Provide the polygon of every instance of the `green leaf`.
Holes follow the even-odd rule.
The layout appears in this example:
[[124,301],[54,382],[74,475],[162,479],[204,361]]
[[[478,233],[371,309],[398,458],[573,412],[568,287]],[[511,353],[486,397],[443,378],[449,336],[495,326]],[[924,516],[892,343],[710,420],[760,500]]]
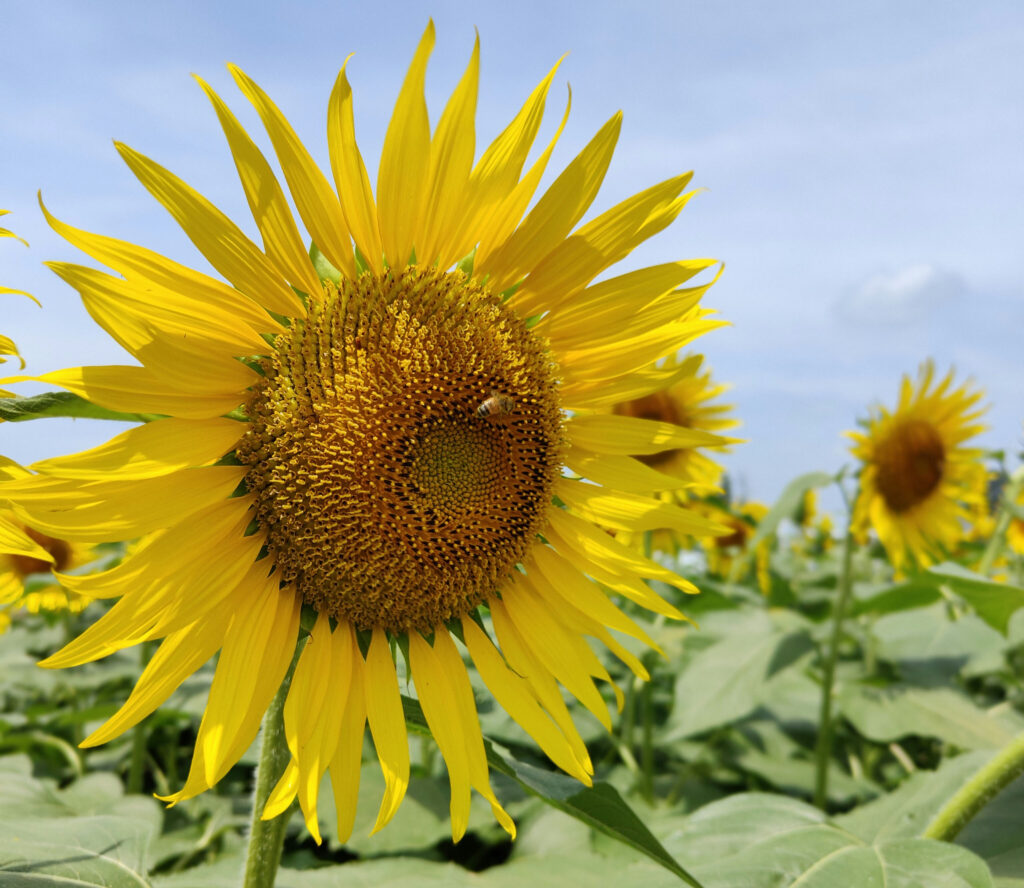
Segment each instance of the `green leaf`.
[[979,617],[1006,636],[1010,617],[1015,611],[1024,606],[1024,588],[990,580],[955,563],[946,562],[926,570],[925,576],[933,580],[937,585],[946,587],[971,605]]
[[841,687],[838,698],[838,710],[864,736],[878,742],[890,742],[909,736],[935,737],[963,749],[998,748],[1009,742],[1024,726],[1024,719],[1008,711],[997,717],[976,706],[968,697],[948,687],[928,688],[896,685],[883,688],[854,683]]
[[[690,860],[697,874],[714,888],[937,888],[992,888],[992,879],[985,862],[964,848],[929,840],[905,839],[870,844],[827,821],[821,811],[798,801],[765,794],[742,794],[709,804],[673,829],[666,843],[673,852]],[[668,824],[661,822],[656,826],[663,834]]]
[[856,600],[851,606],[851,616],[878,615],[917,609],[932,604],[940,598],[941,594],[934,583],[915,581],[892,586],[866,598]]
[[[591,787],[582,786],[578,781],[560,773],[545,770],[520,761],[485,738],[488,762],[495,771],[513,779],[531,794],[593,828],[641,852],[695,888],[703,888],[662,846],[624,800],[615,788],[605,783],[596,783]],[[430,733],[418,701],[403,695],[402,702],[407,724],[416,734]]]
[[550,805],[581,821],[596,830],[641,852],[694,888],[701,888],[700,883],[677,862],[666,850],[624,800],[616,789],[607,783],[596,783],[591,787],[583,787],[574,779],[557,773],[540,769],[497,751],[493,744],[486,742],[489,763],[496,771],[512,778],[529,791]]
[[679,674],[675,686],[675,705],[660,740],[667,742],[699,734],[718,726],[736,721],[754,710],[761,703],[766,691],[766,680],[812,648],[812,643],[806,631],[784,632],[770,625],[757,625],[746,631],[738,631],[693,654]]
[[41,418],[60,417],[102,419],[136,423],[147,422],[160,418],[159,414],[125,413],[98,406],[70,392],[48,392],[39,395],[22,398],[0,398],[0,420],[18,422]]
[[983,808],[956,838],[956,844],[966,847],[986,860],[1001,886],[1024,886],[1024,817],[1020,816],[1024,808],[1024,777],[1020,777],[1008,786]]
[[782,521],[795,515],[807,491],[825,486],[835,481],[835,475],[823,472],[810,472],[796,478],[786,486],[773,506],[759,523],[746,548],[747,553],[753,552],[759,543],[774,534]]
[[330,263],[315,244],[311,244],[309,253],[314,269],[321,280],[328,280],[336,284],[340,283],[341,279],[341,272]]

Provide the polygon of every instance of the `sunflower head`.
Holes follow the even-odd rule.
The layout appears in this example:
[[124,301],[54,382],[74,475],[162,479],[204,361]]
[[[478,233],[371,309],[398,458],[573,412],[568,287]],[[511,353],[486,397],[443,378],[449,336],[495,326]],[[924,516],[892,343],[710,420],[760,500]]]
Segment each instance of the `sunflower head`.
[[554,366],[545,345],[504,302],[460,272],[411,267],[398,273],[370,274],[324,287],[323,296],[310,301],[308,314],[275,338],[273,355],[263,361],[264,376],[253,388],[247,408],[250,423],[236,453],[249,470],[245,481],[283,582],[292,583],[307,604],[364,630],[380,625],[390,632],[423,631],[467,614],[510,577],[543,527],[561,460],[563,433]]
[[[485,750],[464,658],[472,659],[489,691],[560,769],[587,783],[594,769],[562,696],[567,690],[608,729],[612,725],[602,681],[621,704],[622,694],[587,639],[596,639],[638,677],[649,677],[643,664],[609,629],[656,648],[644,629],[618,607],[608,590],[667,618],[684,616],[644,582],[654,578],[689,593],[693,585],[607,534],[667,530],[701,537],[725,528],[658,495],[679,489],[678,479],[643,464],[662,450],[729,443],[708,431],[734,424],[708,402],[720,390],[672,358],[679,348],[718,325],[698,303],[710,284],[678,289],[716,261],[679,261],[617,275],[604,273],[675,219],[692,196],[689,173],[672,176],[582,223],[612,158],[622,116],[614,114],[543,194],[534,199],[562,127],[528,167],[557,64],[474,163],[479,46],[434,128],[430,124],[423,83],[435,36],[431,23],[415,52],[384,141],[375,191],[355,139],[352,91],[342,68],[327,110],[331,183],[268,95],[236,67],[230,71],[266,128],[287,188],[219,95],[201,82],[222,125],[263,245],[256,243],[205,198],[162,166],[122,144],[121,156],[222,277],[210,277],[133,244],[82,231],[43,211],[54,229],[115,273],[63,262],[50,267],[78,290],[89,313],[138,362],[130,366],[74,368],[40,377],[110,409],[162,416],[92,450],[37,463],[38,475],[0,485],[0,495],[40,533],[78,543],[144,539],[115,569],[63,580],[81,594],[120,599],[116,607],[45,662],[46,667],[76,666],[142,640],[165,639],[126,705],[84,743],[106,743],[153,711],[189,671],[220,653],[189,776],[170,802],[191,798],[215,784],[247,749],[293,658],[303,605],[317,613],[288,688],[283,719],[291,760],[262,815],[271,818],[297,800],[318,842],[317,792],[329,769],[342,841],[352,828],[365,727],[371,732],[387,785],[375,828],[393,818],[409,783],[410,762],[394,649],[407,652],[407,676],[449,769],[453,837],[467,828],[471,788],[481,793],[510,834],[515,828],[490,787]],[[685,412],[654,416],[606,409],[677,385],[690,392]]]
[[922,364],[916,385],[905,376],[895,410],[877,409],[865,424],[865,432],[849,433],[855,442],[850,452],[861,461],[860,490],[854,509],[854,530],[863,540],[869,528],[873,528],[887,551],[895,569],[901,573],[910,560],[924,566],[932,562],[937,554],[952,547],[963,535],[963,523],[969,517],[965,506],[980,499],[979,479],[985,478],[979,450],[965,447],[964,443],[984,429],[978,420],[983,411],[978,405],[983,395],[968,383],[953,389],[953,371],[936,383],[932,362]]

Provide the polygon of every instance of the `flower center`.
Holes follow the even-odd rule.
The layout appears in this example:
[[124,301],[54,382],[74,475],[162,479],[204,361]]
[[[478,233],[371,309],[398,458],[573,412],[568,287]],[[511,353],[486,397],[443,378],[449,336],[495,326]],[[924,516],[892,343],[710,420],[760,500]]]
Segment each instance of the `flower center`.
[[500,299],[459,273],[412,267],[397,276],[365,274],[311,300],[308,316],[280,335],[247,407],[251,424],[236,454],[251,469],[245,479],[283,582],[293,582],[307,604],[363,629],[378,626],[393,632],[431,629],[476,607],[508,578],[543,527],[563,455],[562,420],[548,349]]
[[945,465],[945,449],[941,438],[933,425],[925,420],[906,420],[896,425],[888,436],[877,444],[874,459],[877,469],[877,487],[887,505],[893,512],[902,513],[926,499],[939,485],[942,479]]
[[31,528],[26,527],[23,532],[54,558],[53,563],[45,560],[23,555],[17,555],[11,556],[11,562],[14,569],[23,579],[34,573],[48,573],[52,570],[63,571],[70,565],[72,553],[70,545],[66,541],[50,537]]
[[[617,404],[613,409],[613,414],[668,423],[690,428],[692,420],[681,408],[679,404],[663,390],[634,400]],[[673,457],[680,451],[673,449],[650,454],[636,455],[637,459],[653,468],[660,469],[672,462]]]

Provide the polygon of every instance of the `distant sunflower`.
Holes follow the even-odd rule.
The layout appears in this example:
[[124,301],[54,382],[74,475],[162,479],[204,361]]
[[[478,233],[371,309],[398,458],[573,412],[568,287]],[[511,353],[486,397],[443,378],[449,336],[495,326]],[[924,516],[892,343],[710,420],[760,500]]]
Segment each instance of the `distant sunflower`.
[[980,450],[964,447],[965,443],[985,428],[978,421],[985,409],[978,406],[983,394],[968,383],[953,389],[953,371],[935,384],[933,363],[927,360],[920,368],[916,385],[904,375],[896,410],[878,408],[865,423],[866,431],[848,433],[855,443],[850,452],[861,461],[860,490],[854,509],[853,530],[862,540],[873,527],[897,572],[902,573],[911,561],[926,567],[961,539],[968,516],[967,504],[976,503],[982,492],[978,481],[985,471]]
[[[107,614],[43,665],[71,667],[147,639],[164,639],[125,705],[83,745],[107,742],[149,714],[218,649],[220,656],[187,781],[169,801],[191,798],[220,780],[251,743],[293,656],[304,604],[316,615],[291,683],[283,715],[291,761],[262,815],[272,817],[298,798],[311,834],[320,842],[316,810],[320,779],[329,768],[343,841],[354,819],[364,725],[368,723],[387,785],[375,829],[393,817],[409,785],[409,754],[394,650],[407,652],[407,673],[449,770],[453,837],[466,831],[472,786],[487,799],[504,829],[515,830],[492,790],[470,682],[455,633],[495,698],[562,770],[589,784],[592,766],[557,683],[609,727],[609,709],[593,679],[612,680],[583,636],[598,638],[638,676],[648,677],[642,663],[609,633],[610,628],[654,646],[647,634],[608,598],[602,586],[668,618],[684,616],[644,584],[651,577],[692,593],[693,585],[613,540],[604,529],[712,532],[715,522],[632,490],[661,477],[633,457],[716,439],[670,423],[592,413],[614,400],[642,397],[665,386],[675,373],[654,363],[716,325],[678,285],[714,262],[673,262],[590,282],[672,221],[690,198],[688,173],[659,183],[576,228],[598,191],[619,133],[620,114],[614,115],[524,216],[562,128],[523,174],[557,65],[532,93],[517,116],[473,165],[479,45],[432,134],[428,121],[423,80],[435,33],[431,23],[415,53],[384,142],[375,197],[354,136],[352,95],[343,67],[328,105],[328,142],[335,192],[272,100],[238,68],[230,71],[263,120],[300,217],[317,248],[312,262],[272,168],[220,98],[200,81],[220,118],[263,243],[263,250],[194,189],[124,144],[116,147],[228,284],[132,244],[73,228],[44,211],[53,229],[122,276],[62,262],[50,267],[79,291],[88,311],[142,366],[80,367],[38,377],[113,409],[166,415],[88,452],[39,462],[40,476],[0,488],[20,517],[40,531],[83,542],[151,537],[113,570],[63,581],[86,596],[120,598]],[[563,476],[565,463],[593,484]]]
[[[74,613],[82,610],[93,600],[62,587],[53,580],[54,572],[73,570],[94,560],[91,547],[48,536],[22,523],[14,512],[0,507],[0,606],[9,622],[9,612],[21,607],[33,613],[70,611]],[[21,480],[31,477],[31,473],[12,461],[0,457],[0,481]]]
[[[696,507],[711,519],[729,529],[727,534],[720,533],[702,536],[698,541],[704,552],[709,574],[722,579],[742,580],[749,570],[749,559],[740,575],[734,575],[736,559],[747,554],[758,525],[769,510],[765,503],[751,502],[725,509],[706,501]],[[758,586],[766,596],[771,589],[770,563],[772,540],[766,537],[760,541],[752,554]]]
[[[672,385],[642,397],[615,404],[611,411],[616,415],[669,423],[690,429],[715,433],[738,426],[739,420],[730,415],[734,407],[715,401],[730,387],[712,382],[710,370],[701,371],[703,355],[691,355],[682,360],[673,355],[663,365],[663,371],[674,373]],[[727,452],[728,446],[713,442],[709,447],[696,448],[692,446],[678,447],[640,456],[640,460],[652,468],[686,481],[686,492],[699,496],[718,492],[723,469],[708,453]]]

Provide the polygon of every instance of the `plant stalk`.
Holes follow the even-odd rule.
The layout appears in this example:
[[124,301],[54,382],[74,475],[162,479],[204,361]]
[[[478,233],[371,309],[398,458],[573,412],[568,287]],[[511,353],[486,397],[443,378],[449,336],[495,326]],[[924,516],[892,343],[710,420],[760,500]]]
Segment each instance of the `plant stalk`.
[[1015,738],[975,774],[950,798],[922,833],[923,837],[943,841],[952,841],[973,818],[1000,792],[1009,784],[1024,773],[1024,732]]
[[253,801],[252,817],[247,849],[243,888],[273,888],[280,862],[287,822],[293,809],[294,804],[272,820],[261,820],[261,815],[270,794],[284,771],[289,755],[285,737],[283,710],[293,673],[306,639],[306,633],[301,634],[290,666],[281,685],[269,706],[264,719]]
[[1012,520],[1014,507],[1018,496],[1024,484],[1024,468],[1018,468],[1010,477],[1002,492],[1000,499],[1001,506],[994,531],[986,547],[978,567],[978,573],[987,577],[990,573],[993,565],[1002,553],[1005,546],[1007,531]]
[[851,520],[846,531],[838,593],[832,616],[832,631],[823,671],[819,720],[819,729],[815,755],[816,759],[814,797],[814,804],[824,811],[827,799],[828,769],[832,751],[832,709],[835,671],[842,634],[842,628],[852,588],[852,558],[854,545]]

